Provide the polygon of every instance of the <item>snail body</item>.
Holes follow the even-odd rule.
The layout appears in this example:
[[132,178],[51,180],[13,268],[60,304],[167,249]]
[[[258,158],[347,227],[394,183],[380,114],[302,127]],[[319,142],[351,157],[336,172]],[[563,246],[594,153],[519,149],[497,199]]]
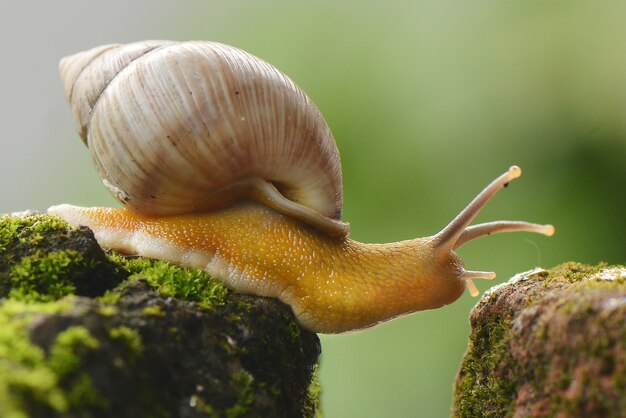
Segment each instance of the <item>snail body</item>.
[[501,220],[469,227],[478,212],[496,192],[522,173],[515,165],[487,186],[449,225],[433,236],[386,244],[365,244],[349,239],[347,224],[341,221],[341,170],[336,144],[318,108],[289,78],[265,62],[236,48],[209,42],[148,41],[134,44],[103,46],[61,60],[60,69],[79,133],[89,148],[104,184],[126,208],[84,208],[62,204],[48,209],[73,225],[89,225],[102,246],[205,270],[234,290],[277,298],[291,306],[300,323],[312,331],[334,333],[364,328],[415,311],[440,307],[456,300],[467,287],[474,294],[478,293],[471,279],[495,277],[495,273],[466,270],[454,250],[467,241],[492,233],[517,230],[553,234],[553,226]]
[[[229,208],[202,214],[168,216],[161,218],[144,217],[123,209],[96,209],[58,206],[53,211],[75,225],[86,225],[92,227],[100,244],[123,252],[166,260],[181,266],[201,268],[224,281],[229,287],[241,292],[277,298],[291,306],[301,325],[317,332],[334,333],[367,327],[390,318],[417,310],[436,308],[452,302],[462,294],[465,288],[465,281],[459,274],[462,269],[460,260],[453,254],[447,262],[434,265],[432,272],[423,268],[429,255],[427,251],[415,252],[414,246],[428,248],[428,239],[412,242],[372,245],[346,239],[331,239],[296,220],[254,203],[242,203]],[[376,282],[383,283],[388,292],[376,291]],[[442,280],[441,277],[455,277],[451,280]]]

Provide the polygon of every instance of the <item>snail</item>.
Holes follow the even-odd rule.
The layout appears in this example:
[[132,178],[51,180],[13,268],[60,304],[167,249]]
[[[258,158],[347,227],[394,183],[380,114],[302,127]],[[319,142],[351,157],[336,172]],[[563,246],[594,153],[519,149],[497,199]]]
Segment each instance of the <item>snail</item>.
[[341,220],[342,198],[341,166],[336,143],[318,108],[287,76],[261,59],[231,46],[210,42],[145,41],[123,45],[106,45],[64,58],[59,65],[65,90],[79,132],[106,187],[124,208],[85,208],[63,204],[47,210],[74,225],[87,225],[103,247],[205,270],[236,291],[274,297],[290,305],[300,325],[315,332],[332,333],[361,329],[416,311],[441,307],[458,299],[467,287],[474,296],[478,291],[472,279],[493,279],[495,272],[466,270],[455,250],[473,239],[496,232],[526,231],[552,235],[554,227],[524,222],[500,221],[468,226],[484,205],[502,188],[522,173],[515,165],[484,188],[461,213],[438,233],[431,236],[387,244],[367,244],[348,239],[348,224]]

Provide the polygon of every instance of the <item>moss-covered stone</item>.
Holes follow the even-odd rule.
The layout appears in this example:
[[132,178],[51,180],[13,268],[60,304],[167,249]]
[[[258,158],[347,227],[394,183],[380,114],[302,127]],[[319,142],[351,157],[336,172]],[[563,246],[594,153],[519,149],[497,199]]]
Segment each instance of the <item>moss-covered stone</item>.
[[71,294],[93,297],[102,295],[128,277],[128,272],[111,261],[96,242],[91,231],[85,227],[71,229],[63,220],[45,215],[36,215],[20,217],[0,215],[0,298],[8,296],[12,299],[50,301]]
[[21,217],[0,217],[0,416],[12,418],[41,417],[207,417],[316,416],[319,392],[313,389],[314,371],[320,348],[317,336],[300,328],[288,307],[275,300],[235,294],[202,272],[175,267],[163,262],[103,253],[87,228],[71,229],[58,219],[42,215]]
[[37,409],[36,413],[42,416],[65,412],[68,407],[67,397],[58,385],[58,377],[47,363],[44,350],[30,341],[28,329],[28,325],[44,315],[61,314],[70,309],[70,303],[47,303],[27,304],[23,302],[7,300],[0,307],[0,416],[11,418],[24,418],[29,416],[33,409]]
[[589,266],[576,263],[567,263],[548,271],[539,269],[515,276],[510,281],[487,292],[474,309],[470,318],[472,328],[469,347],[456,380],[453,415],[461,417],[505,417],[591,416],[620,417],[626,414],[626,267],[605,265]]
[[22,258],[19,263],[13,266],[9,272],[9,283],[10,287],[9,298],[18,300],[53,301],[76,292],[73,276],[82,275],[76,267],[89,267],[75,250],[61,250],[47,254],[39,252]]
[[308,390],[307,399],[305,403],[305,416],[309,416],[319,418],[321,418],[320,400],[321,396],[321,386],[319,378],[319,369],[318,365],[316,365]]
[[201,306],[209,309],[224,303],[228,291],[225,286],[202,271],[194,269],[185,269],[177,267],[163,261],[140,258],[129,259],[119,255],[113,254],[109,257],[130,274],[130,279],[143,278],[158,292],[163,295],[196,302]]

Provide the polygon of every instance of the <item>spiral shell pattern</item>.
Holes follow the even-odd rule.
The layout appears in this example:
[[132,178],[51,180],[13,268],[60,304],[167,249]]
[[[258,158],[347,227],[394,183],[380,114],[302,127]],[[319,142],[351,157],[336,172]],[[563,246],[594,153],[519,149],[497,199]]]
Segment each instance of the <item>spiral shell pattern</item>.
[[78,131],[90,150],[94,163],[105,185],[125,207],[138,213],[149,215],[168,215],[198,212],[217,206],[209,197],[232,184],[249,179],[263,179],[273,184],[288,198],[333,219],[339,219],[342,206],[342,184],[339,154],[333,137],[322,115],[310,98],[285,75],[269,64],[250,54],[230,46],[211,42],[146,41],[123,45],[105,45],[64,58],[60,64],[60,72]]

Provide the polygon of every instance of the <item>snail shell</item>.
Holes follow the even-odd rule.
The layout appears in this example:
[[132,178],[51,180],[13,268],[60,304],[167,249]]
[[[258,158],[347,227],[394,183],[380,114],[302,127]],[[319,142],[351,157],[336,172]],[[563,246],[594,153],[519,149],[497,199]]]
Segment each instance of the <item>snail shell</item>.
[[104,184],[127,209],[144,215],[155,216],[202,212],[231,203],[242,195],[263,201],[272,200],[258,191],[266,189],[280,193],[278,200],[286,198],[297,206],[336,222],[340,219],[342,206],[342,188],[341,169],[337,147],[323,116],[308,96],[285,75],[269,64],[250,54],[233,47],[213,42],[144,41],[125,45],[106,45],[64,58],[60,64],[65,93],[70,104],[77,129],[87,145]]

